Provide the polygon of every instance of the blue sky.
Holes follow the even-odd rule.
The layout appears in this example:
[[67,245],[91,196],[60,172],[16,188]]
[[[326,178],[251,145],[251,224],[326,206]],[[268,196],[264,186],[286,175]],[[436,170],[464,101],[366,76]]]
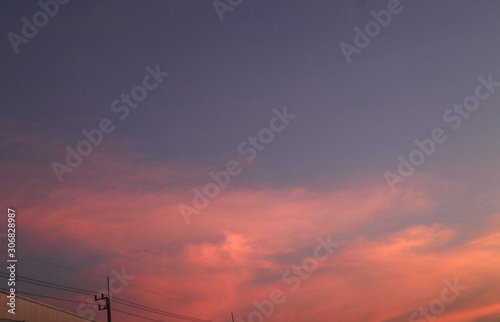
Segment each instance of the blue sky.
[[[355,31],[374,19],[370,11],[386,10],[390,1],[245,1],[224,14],[222,22],[210,1],[72,1],[59,7],[59,11],[16,54],[7,36],[10,32],[22,35],[23,15],[31,19],[40,8],[36,1],[3,1],[0,5],[2,105],[1,151],[3,204],[18,208],[32,222],[31,235],[20,235],[28,255],[47,254],[63,262],[75,261],[83,268],[105,271],[119,264],[118,257],[135,258],[144,245],[135,239],[125,242],[119,232],[116,251],[103,254],[84,241],[84,233],[69,237],[60,230],[35,232],[37,225],[57,225],[58,212],[68,212],[67,229],[89,229],[94,215],[110,225],[133,227],[133,220],[122,222],[117,215],[106,213],[85,215],[85,206],[93,199],[103,202],[102,209],[117,209],[133,200],[145,205],[144,229],[151,229],[151,249],[164,244],[167,258],[149,263],[160,266],[180,255],[190,259],[198,245],[201,253],[210,252],[203,240],[225,249],[241,249],[241,256],[249,255],[240,243],[266,251],[242,266],[250,272],[268,267],[260,261],[270,255],[280,257],[282,249],[295,249],[305,254],[317,236],[328,231],[342,231],[341,235],[363,235],[377,245],[391,239],[385,234],[406,234],[413,229],[435,231],[435,223],[456,231],[452,246],[488,237],[499,210],[498,189],[500,90],[491,93],[456,131],[443,118],[444,112],[474,93],[480,76],[500,81],[500,47],[497,37],[499,4],[494,1],[400,1],[401,10],[348,64],[339,46],[343,41],[352,45]],[[242,159],[237,146],[269,125],[274,110],[286,108],[297,116],[249,163],[241,162],[242,170],[204,211],[212,216],[202,219],[206,229],[186,227],[176,205],[191,203],[194,187],[202,187],[211,180],[208,172],[224,170],[228,161]],[[84,138],[80,131],[95,129],[103,118],[110,118],[117,129],[103,136],[103,142],[59,183],[50,163],[64,163],[67,145],[73,148]],[[406,159],[416,147],[414,140],[429,139],[434,128],[442,128],[448,138],[392,192],[383,175],[387,170],[397,174],[400,154]],[[170,73],[123,121],[110,107],[113,101],[143,82],[148,66]],[[60,233],[70,239],[78,254],[94,255],[88,262],[69,255],[64,246],[46,249]],[[227,295],[225,304],[249,313],[245,298]],[[260,241],[276,223],[281,230],[263,246]],[[198,294],[188,300],[211,305],[215,300]],[[310,223],[304,224],[298,208],[310,213]],[[487,276],[487,272],[470,270],[467,277]],[[248,280],[253,294],[259,294],[259,284]],[[359,206],[352,220],[342,213]],[[242,211],[241,205],[251,200],[258,204]],[[288,209],[293,209],[286,222],[278,224]],[[284,236],[297,234],[304,237],[292,242]],[[158,229],[163,226],[166,235],[175,230],[174,237],[165,237]],[[53,276],[47,271],[40,271],[38,277]],[[331,312],[318,307],[317,316]],[[365,258],[362,252],[353,251],[355,258]],[[167,283],[173,276],[157,277]],[[304,292],[304,304],[312,301]],[[249,224],[247,229],[233,218]],[[74,200],[74,214],[68,200]],[[206,275],[207,281],[219,275]],[[27,268],[26,275],[36,273]]]

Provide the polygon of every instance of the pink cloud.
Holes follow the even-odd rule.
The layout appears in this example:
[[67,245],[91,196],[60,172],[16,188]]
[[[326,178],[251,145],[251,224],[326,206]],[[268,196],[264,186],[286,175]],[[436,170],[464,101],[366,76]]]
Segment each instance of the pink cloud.
[[[438,224],[422,225],[406,224],[420,218],[428,220],[439,205],[452,199],[458,187],[444,180],[416,177],[415,181],[392,195],[384,185],[374,185],[340,191],[308,191],[302,188],[278,189],[267,186],[258,190],[241,187],[227,188],[187,226],[178,210],[178,204],[189,202],[190,195],[189,186],[178,187],[185,180],[195,181],[206,169],[132,161],[128,159],[106,157],[98,153],[72,175],[85,181],[68,180],[65,184],[45,185],[43,178],[12,185],[2,190],[10,201],[23,206],[19,209],[25,234],[24,249],[34,256],[49,251],[64,257],[66,262],[81,263],[90,255],[98,255],[104,259],[92,269],[102,273],[123,267],[136,279],[118,296],[177,313],[227,322],[230,310],[243,317],[255,309],[252,302],[268,300],[272,289],[279,288],[285,292],[286,302],[278,306],[270,320],[285,321],[337,320],[342,321],[377,321],[394,318],[404,320],[413,312],[439,296],[445,279],[452,281],[456,278],[467,286],[467,290],[448,306],[440,319],[471,321],[475,318],[498,312],[498,302],[494,298],[500,284],[497,272],[500,267],[499,238],[500,216],[491,216],[482,231],[471,233],[467,228]],[[294,291],[282,281],[282,274],[306,257],[312,256],[317,238],[329,235],[343,245]],[[44,192],[37,197],[25,192],[26,186]],[[134,286],[155,292],[144,292]],[[180,300],[165,300],[174,297]]]

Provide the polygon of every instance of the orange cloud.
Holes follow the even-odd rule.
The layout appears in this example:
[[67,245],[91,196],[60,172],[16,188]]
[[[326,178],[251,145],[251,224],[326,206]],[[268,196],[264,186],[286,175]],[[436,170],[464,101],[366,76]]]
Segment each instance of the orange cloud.
[[[20,225],[25,235],[20,241],[27,254],[35,255],[50,252],[72,263],[86,264],[88,268],[107,275],[110,270],[124,268],[136,278],[118,296],[181,314],[228,322],[230,310],[243,318],[255,309],[254,302],[268,300],[273,289],[283,290],[286,302],[276,306],[270,321],[407,321],[411,313],[439,298],[446,279],[452,282],[456,278],[468,288],[438,317],[444,321],[468,321],[499,313],[497,291],[500,285],[499,216],[491,216],[480,232],[445,224],[414,224],[420,221],[429,221],[439,205],[452,199],[457,187],[448,182],[415,176],[415,183],[406,185],[393,194],[384,186],[369,186],[336,191],[309,191],[303,188],[277,189],[268,186],[260,189],[228,187],[199,215],[192,217],[192,225],[186,226],[177,206],[190,198],[190,188],[206,170],[188,166],[170,165],[105,156],[97,151],[74,177],[63,184],[46,184],[44,177],[2,187],[5,197],[19,205]],[[282,280],[283,273],[313,255],[317,237],[328,236],[343,245],[294,290]],[[100,262],[86,263],[87,256],[98,256]],[[26,187],[43,192],[38,195],[26,191]]]

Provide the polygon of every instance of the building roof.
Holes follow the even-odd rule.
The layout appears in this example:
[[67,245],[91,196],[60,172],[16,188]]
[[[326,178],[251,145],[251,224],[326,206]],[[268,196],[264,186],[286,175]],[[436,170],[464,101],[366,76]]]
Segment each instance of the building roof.
[[[2,308],[0,308],[0,321],[5,321],[6,318],[11,320],[6,321],[19,321],[19,318],[24,315],[17,309],[21,306],[19,300],[29,302],[37,306],[40,306],[46,308],[46,312],[52,312],[56,311],[63,315],[70,315],[75,317],[75,321],[90,322],[98,322],[98,321],[84,317],[57,307],[52,306],[23,296],[21,296],[16,293],[16,314],[14,315],[6,312],[10,308],[6,305],[2,305]],[[5,294],[5,299],[10,293],[0,289],[0,293]],[[37,310],[38,313],[43,312],[43,310]]]

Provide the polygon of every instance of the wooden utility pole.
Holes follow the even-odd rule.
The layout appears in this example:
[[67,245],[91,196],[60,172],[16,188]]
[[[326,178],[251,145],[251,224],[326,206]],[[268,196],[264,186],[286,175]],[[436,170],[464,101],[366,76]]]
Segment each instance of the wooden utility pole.
[[107,310],[107,321],[110,322],[111,322],[111,314],[110,301],[109,282],[109,275],[107,278],[107,288],[108,292],[107,297],[103,295],[102,293],[100,298],[97,298],[97,295],[95,295],[95,301],[104,300],[105,302],[105,306],[101,308],[101,306],[99,303],[98,308],[99,311],[103,310]]
[[110,298],[109,281],[109,276],[107,276],[107,289],[108,293],[107,302],[107,312],[108,322],[111,322],[111,317]]

